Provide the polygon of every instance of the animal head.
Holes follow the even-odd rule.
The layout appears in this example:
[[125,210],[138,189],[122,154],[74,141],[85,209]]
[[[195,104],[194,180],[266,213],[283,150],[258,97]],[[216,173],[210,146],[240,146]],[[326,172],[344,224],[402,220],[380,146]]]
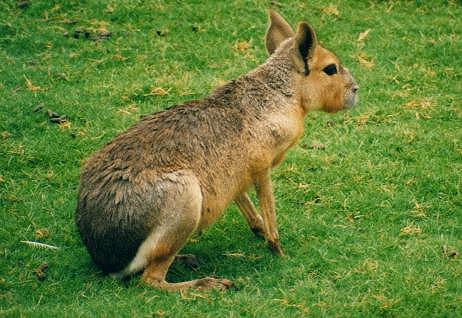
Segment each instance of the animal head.
[[352,108],[356,104],[358,86],[348,69],[344,67],[337,56],[320,45],[313,29],[305,22],[299,22],[296,32],[294,32],[290,25],[277,13],[271,10],[269,12],[269,26],[265,38],[267,51],[270,54],[288,55],[289,59],[293,65],[295,72],[296,94],[300,99],[301,104],[306,111],[317,110],[322,110],[328,112],[335,112],[344,109]]

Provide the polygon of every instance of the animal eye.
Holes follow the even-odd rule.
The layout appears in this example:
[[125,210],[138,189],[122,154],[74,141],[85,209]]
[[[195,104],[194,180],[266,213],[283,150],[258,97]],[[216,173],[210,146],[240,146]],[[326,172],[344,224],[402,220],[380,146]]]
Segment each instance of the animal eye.
[[331,64],[327,66],[323,69],[323,72],[327,73],[326,74],[330,76],[336,74],[337,72],[337,68],[335,64]]

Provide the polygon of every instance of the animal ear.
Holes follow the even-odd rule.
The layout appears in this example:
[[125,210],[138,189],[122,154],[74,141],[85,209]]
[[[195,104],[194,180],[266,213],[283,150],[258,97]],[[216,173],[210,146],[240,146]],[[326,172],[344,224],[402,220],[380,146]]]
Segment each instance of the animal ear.
[[298,70],[306,75],[308,75],[310,71],[308,61],[313,54],[317,43],[316,35],[313,29],[305,22],[301,22],[298,26],[295,36],[294,44],[292,50],[292,57],[295,65]]
[[270,55],[275,51],[280,44],[282,42],[286,39],[294,35],[293,31],[289,24],[285,21],[283,17],[273,10],[269,10],[268,14],[269,16],[269,26],[265,36],[265,40],[267,51]]

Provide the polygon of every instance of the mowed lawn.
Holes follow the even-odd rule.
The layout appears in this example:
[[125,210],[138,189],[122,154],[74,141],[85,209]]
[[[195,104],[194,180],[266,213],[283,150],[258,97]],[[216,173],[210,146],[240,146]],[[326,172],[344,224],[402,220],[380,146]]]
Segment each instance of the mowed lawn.
[[[66,1],[0,1],[0,317],[372,317],[462,317],[462,25],[462,9],[459,1]],[[287,257],[273,257],[264,242],[253,236],[234,205],[208,230],[192,239],[183,252],[196,254],[201,264],[196,271],[176,263],[167,276],[173,282],[213,275],[230,279],[240,288],[230,291],[165,293],[139,283],[139,276],[121,283],[99,273],[79,239],[74,223],[80,165],[88,156],[138,120],[141,116],[193,99],[202,98],[219,85],[249,71],[267,59],[263,38],[267,25],[267,7],[279,11],[294,26],[301,20],[310,21],[323,45],[338,55],[360,84],[360,102],[354,110],[336,114],[312,113],[307,115],[305,135],[273,173],[280,237]],[[21,241],[43,242],[60,249],[37,248]]]

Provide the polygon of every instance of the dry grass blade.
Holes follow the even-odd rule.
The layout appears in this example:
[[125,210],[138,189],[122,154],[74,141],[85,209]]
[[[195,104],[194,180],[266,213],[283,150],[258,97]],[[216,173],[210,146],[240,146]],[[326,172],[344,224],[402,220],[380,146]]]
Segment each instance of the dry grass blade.
[[59,247],[43,243],[32,241],[28,241],[22,240],[20,242],[28,245],[35,248],[50,249],[54,250],[58,250],[59,248]]

